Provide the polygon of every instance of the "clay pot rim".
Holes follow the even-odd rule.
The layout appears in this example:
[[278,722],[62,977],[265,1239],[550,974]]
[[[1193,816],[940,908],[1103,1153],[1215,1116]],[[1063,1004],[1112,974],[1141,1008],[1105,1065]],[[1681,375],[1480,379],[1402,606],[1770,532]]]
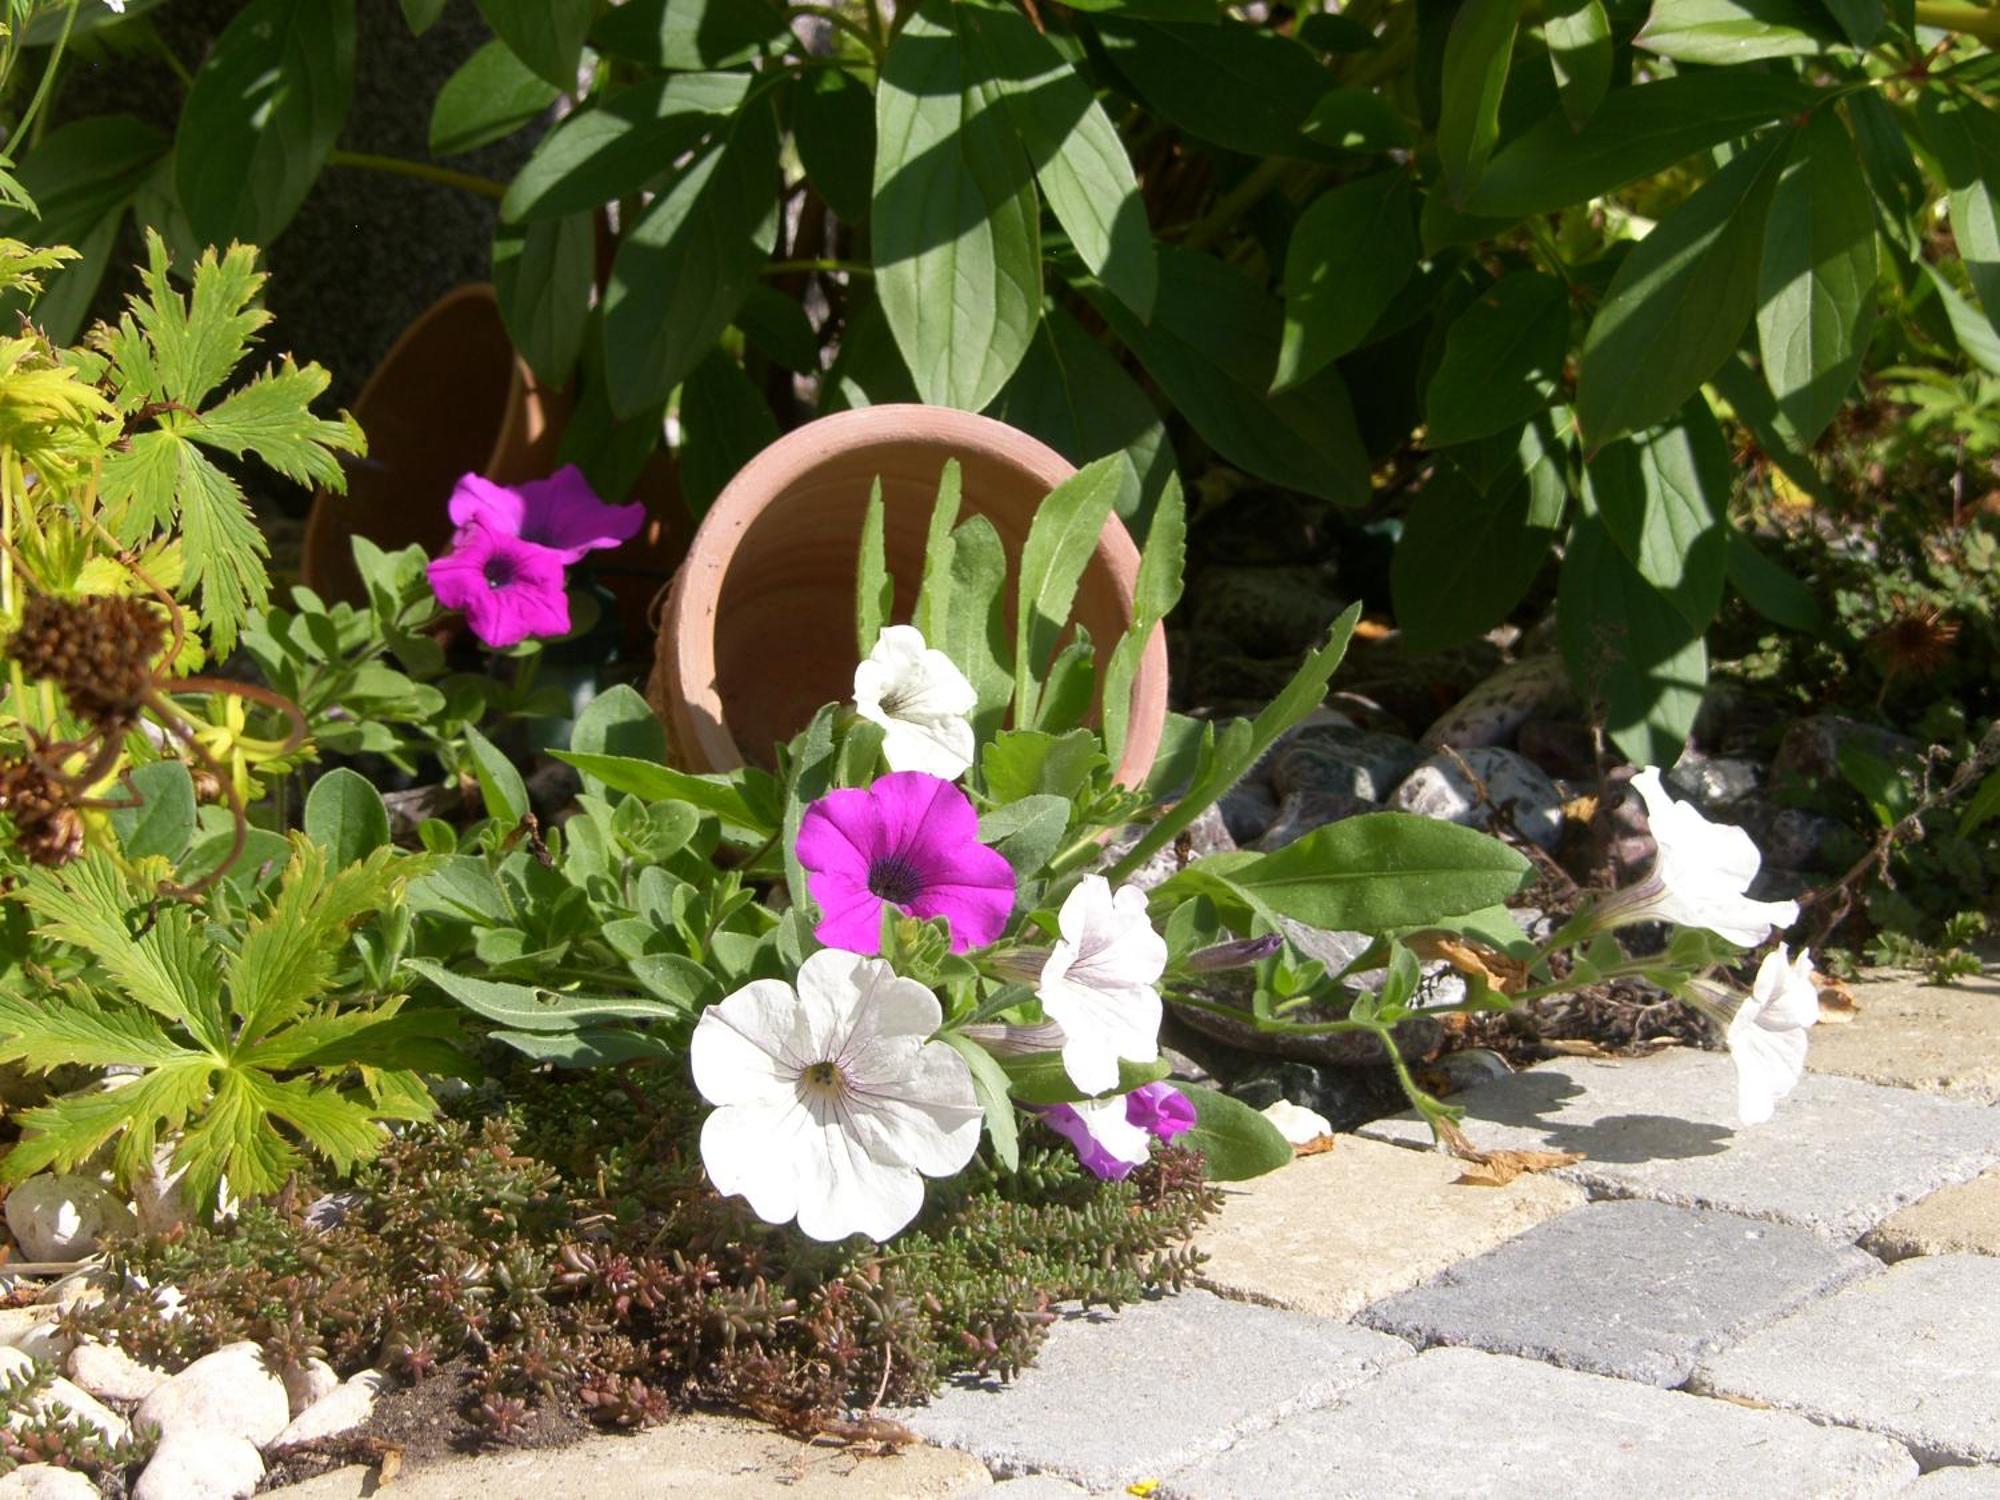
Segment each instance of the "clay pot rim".
[[[1077,468],[1037,437],[992,418],[952,408],[915,403],[888,403],[824,415],[785,434],[740,469],[709,508],[674,579],[667,603],[663,646],[671,642],[671,670],[678,676],[669,732],[678,744],[718,771],[741,767],[743,756],[727,728],[716,683],[715,630],[726,566],[740,537],[775,497],[836,453],[914,439],[971,452],[1028,470],[1052,490],[1075,473]],[[1164,626],[1155,626],[1132,685],[1134,706],[1119,780],[1137,786],[1157,754],[1165,716],[1167,656]],[[1132,613],[1140,552],[1119,517],[1112,515],[1099,537],[1094,555],[1107,565],[1118,602],[1128,617]],[[1140,709],[1156,697],[1159,711],[1156,719]],[[664,650],[655,670],[670,669]]]

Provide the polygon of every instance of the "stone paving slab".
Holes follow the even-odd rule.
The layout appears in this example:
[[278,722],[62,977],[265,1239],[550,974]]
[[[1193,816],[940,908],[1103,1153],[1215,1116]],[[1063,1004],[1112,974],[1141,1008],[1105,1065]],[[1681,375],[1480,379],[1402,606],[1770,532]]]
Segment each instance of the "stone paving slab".
[[[493,1453],[408,1468],[379,1492],[398,1500],[630,1500],[634,1497],[686,1497],[690,1500],[766,1500],[777,1494],[792,1500],[959,1500],[989,1491],[992,1480],[985,1467],[966,1454],[925,1446],[906,1448],[891,1457],[856,1450],[806,1446],[751,1420],[692,1414],[634,1434],[598,1436],[561,1448]],[[378,1494],[375,1469],[350,1466],[280,1491],[289,1500],[356,1500]]]
[[1332,1320],[1231,1302],[1198,1290],[1125,1308],[1121,1314],[1072,1314],[1056,1326],[1036,1363],[1005,1388],[996,1381],[964,1382],[946,1388],[930,1405],[893,1413],[928,1441],[971,1452],[999,1476],[1043,1471],[1095,1488],[1116,1489],[1220,1451],[1246,1433],[1291,1420],[1395,1363],[1411,1359],[1413,1351],[1402,1341]]
[[[1852,1241],[1903,1206],[2000,1163],[2000,1108],[1834,1077],[1808,1076],[1763,1126],[1739,1127],[1734,1120],[1734,1066],[1725,1054],[1676,1049],[1650,1058],[1618,1062],[1566,1058],[1490,1083],[1453,1098],[1467,1110],[1464,1128],[1478,1147],[1580,1151],[1588,1159],[1557,1171],[1602,1197],[1635,1197],[1804,1225]],[[1412,1146],[1428,1146],[1429,1128],[1411,1112],[1362,1127],[1363,1135]]]
[[1990,1170],[1972,1181],[1945,1188],[1893,1214],[1864,1239],[1865,1247],[1883,1259],[1893,1261],[1917,1255],[1968,1253],[2000,1256],[2000,1169]]
[[1482,1500],[1551,1500],[1552,1496],[1631,1500],[1756,1496],[1760,1500],[1867,1500],[1900,1492],[1917,1474],[1916,1464],[1902,1447],[1874,1435],[1819,1427],[1800,1418],[1467,1349],[1437,1349],[1397,1365],[1336,1404],[1291,1418],[1281,1429],[1244,1440],[1212,1459],[1166,1476],[1160,1493],[1171,1500],[1394,1500],[1476,1495]]
[[1926,1464],[2000,1463],[2000,1260],[1972,1254],[1909,1259],[1763,1330],[1700,1366],[1692,1386],[1702,1391],[1763,1402],[1823,1421],[1882,1432],[1903,1442]]
[[1880,1084],[1934,1091],[1990,1103],[2000,1102],[2000,972],[1988,972],[1949,986],[1928,985],[1911,975],[1880,976],[1853,987],[1858,1009],[1853,1021],[1814,1028],[1807,1065],[1811,1072],[1846,1076]]
[[1598,1203],[1539,1226],[1495,1250],[1461,1263],[1421,1287],[1364,1311],[1362,1323],[1423,1345],[1464,1345],[1668,1388],[1684,1384],[1702,1357],[1820,1296],[1882,1269],[1873,1257],[1800,1228],[1721,1213],[1629,1200]]
[[1245,1183],[1225,1185],[1226,1207],[1203,1230],[1196,1245],[1211,1258],[1197,1273],[1200,1284],[1224,1296],[1343,1319],[1448,1267],[1585,1202],[1581,1187],[1545,1176],[1525,1175],[1502,1189],[1458,1186],[1459,1166],[1444,1156],[1416,1152],[1345,1134],[1331,1151],[1298,1159],[1285,1168]]
[[1901,1494],[1897,1500],[2000,1500],[2000,1467],[1984,1466],[1960,1466],[1935,1470],[1919,1479],[1917,1483]]

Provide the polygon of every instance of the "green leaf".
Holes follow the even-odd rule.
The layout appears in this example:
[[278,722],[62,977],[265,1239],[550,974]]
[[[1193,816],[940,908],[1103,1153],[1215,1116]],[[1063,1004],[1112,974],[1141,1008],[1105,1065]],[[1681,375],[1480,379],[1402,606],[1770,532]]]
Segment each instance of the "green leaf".
[[401,883],[401,872],[392,869],[393,849],[379,846],[365,861],[328,872],[327,851],[307,837],[295,835],[276,901],[246,928],[239,948],[225,963],[231,1007],[239,1022],[234,1047],[243,1048],[296,1016],[331,986],[351,928],[389,904]]
[[942,469],[931,515],[928,519],[922,576],[913,621],[927,643],[936,644],[947,636],[952,569],[956,546],[955,532],[962,503],[962,471],[956,458],[947,460]]
[[590,215],[580,213],[521,226],[502,224],[496,227],[492,252],[492,277],[499,313],[517,350],[542,382],[555,389],[567,386],[581,355],[594,283],[595,235]]
[[1500,148],[1467,197],[1466,209],[1477,214],[1514,217],[1557,211],[1669,168],[1694,153],[1744,135],[1772,121],[1804,114],[1820,100],[1820,92],[1790,77],[1747,69],[1692,72],[1611,92],[1591,117],[1588,129],[1577,131],[1560,108]]
[[1043,793],[1066,799],[1076,799],[1094,772],[1103,768],[1106,762],[1093,733],[1080,729],[1058,736],[1030,730],[1003,731],[985,746],[979,763],[986,792],[998,803],[1005,804]]
[[511,830],[519,825],[530,809],[529,797],[521,774],[510,759],[496,747],[475,727],[468,724],[463,731],[474,765],[474,769],[486,814],[502,826],[503,831]]
[[1823,628],[1824,621],[1814,592],[1793,574],[1765,555],[1740,529],[1730,529],[1726,576],[1738,594],[1765,618],[1788,629],[1814,635]]
[[1204,1160],[1204,1177],[1211,1181],[1240,1181],[1262,1175],[1290,1163],[1294,1150],[1277,1128],[1262,1114],[1234,1097],[1194,1085],[1176,1084],[1196,1108],[1196,1124],[1175,1143],[1200,1154]]
[[620,1020],[674,1020],[685,1016],[683,1007],[636,997],[585,998],[522,985],[498,983],[452,972],[436,962],[411,958],[405,965],[478,1016],[515,1030],[538,1032],[567,1032],[593,1021]]
[[1756,323],[1765,374],[1778,405],[1804,444],[1811,445],[1831,422],[1858,374],[1874,313],[1877,255],[1874,215],[1854,147],[1835,110],[1819,110],[1801,128],[1774,188],[1763,240]]
[[[995,1060],[1006,1074],[1011,1095],[1021,1104],[1033,1106],[1073,1103],[1092,1097],[1081,1090],[1071,1081],[1058,1051],[1005,1056]],[[1122,1094],[1167,1077],[1171,1065],[1164,1059],[1149,1063],[1135,1063],[1121,1059],[1119,1063],[1119,1081],[1113,1093]]]
[[700,142],[750,99],[751,77],[740,73],[704,73],[651,79],[613,90],[600,102],[567,117],[541,141],[510,184],[502,204],[502,218],[513,223],[527,223],[579,213],[640,189],[671,170],[672,160]]
[[434,103],[429,126],[429,149],[434,158],[459,154],[499,140],[530,124],[556,101],[562,91],[527,68],[504,43],[496,40],[481,47],[446,80]]
[[355,36],[353,0],[251,0],[227,26],[196,74],[179,117],[175,154],[179,199],[197,239],[212,244],[269,244],[292,219],[326,160],[346,117],[353,83]]
[[1836,762],[1843,779],[1861,795],[1881,828],[1890,830],[1910,811],[1914,801],[1913,790],[1907,778],[1894,763],[1851,741],[1837,746]]
[[860,533],[857,560],[856,609],[857,648],[859,657],[865,659],[872,653],[893,606],[894,584],[886,563],[886,511],[881,482],[878,475],[872,480]]
[[628,0],[605,9],[589,34],[592,45],[608,55],[651,67],[679,71],[733,67],[776,50],[791,37],[781,8],[767,0]]
[[447,4],[447,0],[399,0],[399,4],[406,23],[412,34],[420,36],[436,23]]
[[1918,265],[1940,302],[1960,352],[1975,365],[1991,374],[2000,375],[2000,332],[1928,262],[1918,261]]
[[1019,1165],[1018,1124],[1013,1103],[1009,1095],[1010,1078],[1000,1063],[977,1042],[961,1033],[947,1031],[939,1037],[964,1058],[970,1070],[975,1093],[984,1114],[987,1133],[993,1149],[996,1162],[1007,1172],[1017,1171]]
[[742,467],[781,435],[770,407],[739,364],[722,349],[714,350],[698,365],[681,387],[678,409],[682,436],[678,456],[678,475],[682,499],[698,519]]
[[685,1044],[674,1037],[652,1032],[606,1027],[582,1027],[575,1031],[559,1033],[512,1030],[494,1030],[488,1036],[534,1060],[562,1068],[608,1067],[631,1062],[675,1062],[685,1055]]
[[602,782],[611,790],[628,792],[650,801],[682,801],[718,817],[724,824],[762,839],[778,831],[775,817],[749,800],[742,786],[726,777],[695,775],[649,761],[613,754],[573,752],[551,752],[555,758]]
[[1363,88],[1337,87],[1328,90],[1319,100],[1304,123],[1303,131],[1308,138],[1340,151],[1377,154],[1409,146],[1415,135],[1409,122],[1380,95]]
[[1302,134],[1306,121],[1333,80],[1309,48],[1289,37],[1230,18],[1213,25],[1118,20],[1101,22],[1098,30],[1106,52],[1152,111],[1195,137],[1249,156],[1300,156],[1313,154]]
[[561,90],[577,89],[583,44],[593,15],[593,0],[476,0],[479,11],[503,43],[533,72]]
[[1362,504],[1370,494],[1369,464],[1343,381],[1331,368],[1276,397],[1268,389],[1281,347],[1283,316],[1280,306],[1233,266],[1182,249],[1168,248],[1160,251],[1160,286],[1151,323],[1142,323],[1114,298],[1098,292],[1089,299],[1165,393],[1172,405],[1224,459],[1271,483],[1346,505]]
[[747,100],[719,136],[683,167],[622,238],[604,296],[603,345],[608,388],[613,412],[628,417],[662,404],[698,365],[731,322],[754,284],[774,240],[779,180],[777,124],[767,95]]
[[[583,754],[604,754],[656,762],[665,760],[668,748],[664,728],[644,698],[629,685],[615,684],[596,695],[576,718],[571,732],[570,749]],[[600,786],[586,782],[586,790],[599,791]]]
[[1599,450],[1587,463],[1583,491],[1585,503],[1601,518],[1606,532],[1658,597],[1672,605],[1696,632],[1704,631],[1720,610],[1728,553],[1726,511],[1735,472],[1725,438],[1703,400],[1695,398],[1672,425],[1623,438]]
[[349,768],[338,767],[319,777],[308,794],[303,813],[303,825],[308,838],[323,850],[336,868],[357,862],[390,843],[391,827],[388,811],[379,790],[366,778]]
[[2000,769],[1995,769],[1984,778],[1961,812],[1956,831],[1958,838],[1967,838],[1988,822],[2000,817]]
[[1121,763],[1129,731],[1133,685],[1151,637],[1180,599],[1183,586],[1186,523],[1184,502],[1178,478],[1173,478],[1164,493],[1144,543],[1134,594],[1132,623],[1115,647],[1103,670],[1101,724],[1105,753],[1114,767]]
[[977,411],[993,400],[1026,352],[1041,310],[1039,216],[1031,173],[997,83],[956,29],[957,8],[944,0],[924,0],[890,48],[877,89],[877,152],[871,225],[877,296],[922,400]]
[[1726,66],[1765,59],[1822,53],[1838,39],[1819,8],[1805,0],[1655,0],[1646,24],[1634,39],[1634,45],[1680,62]]
[[[35,300],[33,317],[56,345],[68,344],[83,327],[126,209],[165,154],[169,142],[155,129],[128,115],[89,117],[52,130],[28,152],[19,167],[19,184],[33,200],[33,207],[0,209],[0,235],[42,245],[67,245],[80,251],[78,259],[43,280],[43,293]],[[0,301],[0,312],[10,329],[28,305],[27,297],[12,292]]]
[[1523,0],[1463,0],[1452,19],[1443,54],[1442,105],[1436,131],[1436,147],[1447,190],[1455,203],[1463,204],[1466,193],[1489,159],[1499,134],[1501,101],[1506,85]]
[[1006,859],[1019,880],[1035,879],[1061,845],[1070,823],[1071,804],[1066,798],[1045,794],[1033,794],[985,813],[979,821],[980,841],[991,846]]
[[1776,131],[1742,151],[1685,202],[1667,215],[1618,267],[1584,341],[1577,392],[1577,422],[1592,450],[1625,432],[1668,420],[1734,352],[1756,307],[1766,214],[1789,137]]
[[193,782],[186,765],[178,761],[161,761],[134,768],[127,779],[137,805],[114,806],[109,819],[128,860],[156,856],[177,862],[190,846],[197,823]]
[[1560,645],[1578,690],[1601,706],[1607,731],[1621,752],[1636,765],[1672,765],[1683,749],[1707,683],[1707,657],[1702,638],[1673,604],[1658,594],[1623,555],[1601,523],[1586,514],[1573,525],[1559,583],[1557,616]]
[[793,141],[809,180],[836,215],[847,223],[857,223],[868,215],[872,197],[876,151],[875,97],[869,87],[843,68],[815,68],[802,80],[793,97]]
[[1614,48],[1609,19],[1602,0],[1561,0],[1545,7],[1544,34],[1564,116],[1574,128],[1582,129],[1604,100],[1612,79]]
[[1450,321],[1441,358],[1426,390],[1426,420],[1431,444],[1442,446],[1481,438],[1512,429],[1547,408],[1559,390],[1568,347],[1569,295],[1562,281],[1539,271],[1517,271],[1503,277]]
[[[1868,47],[1876,40],[1886,20],[1884,0],[1824,0],[1827,10],[1832,13],[1849,42],[1857,47]],[[1911,13],[1907,10],[1902,13],[1904,28],[1913,30]]]
[[1979,302],[1996,329],[2000,329],[2000,191],[2000,117],[1967,95],[1933,88],[1923,90],[1918,99],[1919,121],[1949,185],[1949,216],[1956,245]]
[[780,840],[785,866],[788,893],[794,908],[806,909],[809,897],[806,872],[797,853],[798,836],[807,806],[825,794],[836,782],[837,755],[833,727],[840,711],[837,704],[822,705],[804,730],[796,736],[787,750],[783,825]]
[[1521,854],[1477,830],[1401,812],[1363,814],[1321,827],[1284,848],[1230,868],[1222,879],[1280,914],[1328,930],[1378,932],[1448,918],[1504,902],[1527,884],[1533,868]]
[[1043,675],[1067,626],[1079,583],[1094,553],[1118,491],[1122,470],[1116,456],[1094,461],[1052,490],[1038,506],[1020,554],[1014,659],[1014,715],[1017,725],[1033,721]]
[[1273,389],[1280,392],[1296,387],[1338,357],[1359,346],[1415,270],[1419,256],[1413,191],[1404,172],[1388,171],[1347,183],[1322,194],[1305,210],[1293,230],[1286,253],[1284,321]]
[[997,85],[999,97],[1032,164],[1044,198],[1082,260],[1099,281],[1143,319],[1150,315],[1157,285],[1157,263],[1143,201],[1124,144],[1088,86],[1063,55],[1025,16],[1001,0],[962,0],[956,13],[970,51],[981,56],[981,72]]
[[979,695],[973,721],[977,738],[988,738],[997,727],[1013,690],[1013,673],[1009,663],[1012,653],[1006,618],[1007,555],[997,532],[983,515],[972,514],[956,528],[950,572],[951,584],[942,640],[935,642],[965,673]]

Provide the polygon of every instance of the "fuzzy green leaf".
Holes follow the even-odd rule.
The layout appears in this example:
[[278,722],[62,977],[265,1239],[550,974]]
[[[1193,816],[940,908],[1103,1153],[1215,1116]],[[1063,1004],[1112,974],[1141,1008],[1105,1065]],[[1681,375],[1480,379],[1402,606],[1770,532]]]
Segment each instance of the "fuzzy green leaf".
[[1276,1127],[1258,1111],[1230,1096],[1196,1085],[1176,1085],[1196,1107],[1196,1125],[1176,1142],[1204,1158],[1204,1175],[1212,1181],[1237,1181],[1259,1176],[1291,1162],[1293,1149]]

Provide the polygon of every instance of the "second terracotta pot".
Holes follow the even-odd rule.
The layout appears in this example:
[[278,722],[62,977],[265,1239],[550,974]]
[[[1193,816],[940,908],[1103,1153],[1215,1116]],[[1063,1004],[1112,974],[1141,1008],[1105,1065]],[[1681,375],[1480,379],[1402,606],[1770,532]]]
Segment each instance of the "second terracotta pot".
[[[770,765],[773,748],[801,730],[821,704],[849,699],[857,656],[853,627],[860,535],[872,481],[883,484],[887,564],[897,583],[893,619],[908,620],[921,576],[927,528],[943,465],[955,457],[963,474],[963,514],[976,512],[991,521],[1008,552],[1011,577],[1038,506],[1075,468],[1047,445],[1000,422],[947,408],[887,404],[824,417],[790,433],[750,462],[719,496],[703,519],[669,596],[648,696],[667,726],[680,763],[693,770],[728,770],[744,763]],[[1079,587],[1072,616],[1088,630],[1102,660],[1130,626],[1139,553],[1120,520],[1108,519]],[[1167,710],[1167,655],[1164,631],[1155,629],[1136,677],[1119,781],[1140,785],[1157,755]]]

